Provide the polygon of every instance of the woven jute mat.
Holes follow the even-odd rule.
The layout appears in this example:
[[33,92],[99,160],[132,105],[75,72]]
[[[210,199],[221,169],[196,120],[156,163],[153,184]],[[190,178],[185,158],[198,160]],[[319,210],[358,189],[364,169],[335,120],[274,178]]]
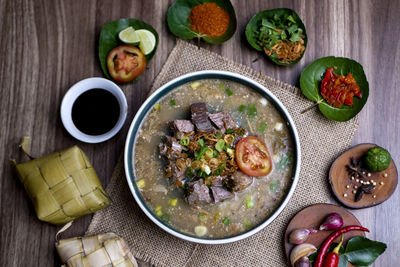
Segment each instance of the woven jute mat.
[[94,234],[112,231],[120,235],[126,240],[135,256],[142,260],[158,266],[286,266],[285,257],[283,251],[283,236],[286,225],[292,216],[302,208],[314,203],[327,202],[329,197],[327,174],[330,165],[335,157],[349,147],[358,125],[356,117],[347,122],[336,122],[325,119],[316,109],[300,115],[300,111],[310,106],[311,102],[304,98],[298,88],[281,82],[257,72],[243,65],[235,63],[205,49],[200,49],[184,41],[178,40],[167,61],[152,86],[151,92],[172,79],[190,72],[202,70],[223,70],[238,73],[248,77],[260,83],[273,92],[286,107],[294,120],[300,136],[302,159],[300,178],[294,194],[285,209],[268,227],[251,237],[241,241],[225,245],[199,245],[180,240],[163,231],[147,218],[136,203],[129,189],[124,173],[122,156],[116,167],[109,185],[106,190],[112,199],[112,205],[106,209],[96,212],[86,234]]

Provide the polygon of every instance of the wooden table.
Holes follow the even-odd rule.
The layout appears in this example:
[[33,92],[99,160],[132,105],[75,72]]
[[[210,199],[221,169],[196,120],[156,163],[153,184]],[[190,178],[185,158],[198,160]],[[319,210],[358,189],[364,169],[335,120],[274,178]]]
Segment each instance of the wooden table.
[[[126,134],[131,120],[146,96],[154,79],[161,69],[175,43],[175,38],[168,30],[166,22],[167,9],[173,1],[132,1],[102,1],[90,0],[80,1],[44,0],[40,1],[15,0],[0,2],[0,42],[1,52],[0,81],[1,87],[0,108],[0,161],[2,165],[0,172],[0,261],[2,266],[56,266],[60,264],[54,249],[54,236],[58,228],[37,220],[29,200],[18,178],[13,174],[9,159],[25,160],[16,146],[23,135],[32,136],[32,154],[39,156],[77,144],[88,154],[104,185],[108,183],[115,163],[123,148]],[[351,57],[363,65],[370,84],[370,94],[368,102],[360,114],[360,125],[353,143],[372,142],[387,148],[391,153],[396,163],[400,166],[400,147],[398,141],[400,134],[400,40],[400,21],[399,17],[400,1],[386,0],[332,1],[311,0],[295,1],[244,1],[234,0],[233,5],[237,11],[238,27],[234,37],[223,45],[201,45],[206,48],[290,84],[299,85],[299,76],[303,68],[317,58],[329,55]],[[70,86],[84,78],[103,75],[97,58],[97,42],[100,30],[104,23],[124,17],[138,18],[152,24],[159,34],[160,42],[157,53],[138,82],[121,86],[128,100],[129,110],[127,121],[122,131],[112,139],[100,144],[84,144],[71,137],[62,126],[59,114],[61,99]],[[297,11],[307,28],[309,41],[307,51],[301,62],[292,67],[278,67],[247,46],[243,33],[247,22],[258,11],[277,7],[288,7]],[[388,243],[388,249],[376,262],[375,266],[397,266],[400,247],[400,193],[398,189],[389,200],[378,207],[353,211],[363,224],[371,230],[370,238]],[[77,221],[65,235],[70,236],[83,235],[92,217],[86,216]],[[256,57],[261,59],[253,62]]]

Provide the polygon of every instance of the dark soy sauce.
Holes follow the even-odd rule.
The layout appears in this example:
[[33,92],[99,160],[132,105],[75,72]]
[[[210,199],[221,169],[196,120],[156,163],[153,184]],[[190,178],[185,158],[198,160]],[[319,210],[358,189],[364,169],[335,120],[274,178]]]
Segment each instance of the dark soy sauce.
[[118,100],[113,94],[106,90],[97,88],[86,91],[79,96],[74,103],[72,109],[72,118],[73,122],[78,129],[84,133],[90,135],[101,135],[111,130],[116,124],[120,115],[120,108]]

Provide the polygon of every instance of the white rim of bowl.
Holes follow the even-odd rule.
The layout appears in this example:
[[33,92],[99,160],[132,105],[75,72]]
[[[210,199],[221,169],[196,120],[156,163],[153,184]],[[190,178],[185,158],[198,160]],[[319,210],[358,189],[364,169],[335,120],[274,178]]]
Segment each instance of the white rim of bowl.
[[[92,77],[80,81],[74,84],[67,92],[64,96],[61,104],[60,113],[62,122],[66,130],[75,138],[83,142],[90,143],[99,143],[108,140],[117,134],[122,127],[126,119],[128,106],[125,95],[118,85],[107,79],[98,77]],[[97,88],[107,90],[115,96],[120,106],[120,113],[118,121],[111,130],[103,134],[94,136],[95,135],[89,135],[84,133],[77,128],[73,122],[72,117],[72,107],[78,97],[83,93],[89,90]]]
[[[204,70],[183,75],[178,77],[163,85],[150,95],[137,112],[130,126],[127,136],[124,152],[124,167],[128,184],[132,194],[142,211],[159,227],[170,234],[184,240],[196,243],[212,245],[232,243],[244,239],[253,235],[260,231],[270,224],[283,210],[287,205],[293,194],[298,182],[301,163],[301,150],[298,133],[293,120],[286,108],[284,106],[272,92],[257,82],[245,76],[231,72],[214,70]],[[167,227],[156,218],[143,203],[139,196],[137,194],[132,182],[127,164],[133,164],[128,162],[127,163],[128,158],[129,140],[132,135],[133,127],[138,119],[139,115],[145,110],[145,108],[159,92],[170,86],[180,80],[199,75],[206,75],[209,74],[219,74],[223,76],[228,76],[241,79],[264,91],[279,107],[286,116],[290,125],[293,130],[293,137],[296,147],[296,158],[297,160],[292,184],[284,199],[274,213],[263,222],[256,227],[244,233],[231,237],[216,239],[208,239],[198,238],[182,234],[171,227]]]

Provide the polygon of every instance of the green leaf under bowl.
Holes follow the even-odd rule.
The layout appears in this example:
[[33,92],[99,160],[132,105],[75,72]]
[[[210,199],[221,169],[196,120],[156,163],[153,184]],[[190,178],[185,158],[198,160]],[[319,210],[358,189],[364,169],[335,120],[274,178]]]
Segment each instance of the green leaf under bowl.
[[[246,31],[245,32],[247,40],[252,47],[258,51],[261,51],[267,56],[275,63],[279,65],[286,66],[290,66],[295,64],[299,62],[303,56],[307,48],[307,36],[306,29],[302,21],[298,15],[294,10],[286,8],[279,8],[277,9],[265,10],[258,13],[254,16],[252,18],[249,22],[246,27]],[[291,15],[298,26],[298,27],[303,30],[304,39],[303,37],[305,49],[300,57],[297,59],[288,63],[284,63],[279,61],[275,58],[267,55],[263,52],[263,48],[258,44],[258,37],[255,32],[258,31],[259,27],[262,22],[262,19],[272,19],[276,14],[279,18],[286,14]]]
[[[219,44],[224,42],[231,38],[235,32],[236,28],[236,17],[234,9],[230,1],[228,0],[176,0],[176,2],[172,4],[168,10],[167,20],[170,31],[176,36],[183,39],[190,39],[197,38],[201,37],[205,42],[213,44]],[[193,7],[210,2],[215,3],[229,14],[229,24],[227,29],[225,33],[219,37],[212,38],[194,31],[190,27],[189,16],[191,11]]]
[[101,31],[99,41],[99,45],[98,50],[101,67],[104,73],[108,79],[113,80],[111,76],[109,75],[107,67],[107,56],[110,51],[114,48],[120,45],[125,44],[120,41],[118,36],[119,32],[130,26],[132,26],[135,30],[144,29],[148,30],[154,34],[156,38],[156,43],[155,47],[151,53],[145,56],[147,61],[146,63],[150,61],[156,52],[159,40],[158,34],[154,28],[150,25],[140,20],[125,18],[104,24]]
[[[318,106],[323,115],[329,119],[337,121],[348,121],[359,113],[367,101],[369,94],[369,85],[362,66],[357,62],[351,59],[331,56],[318,59],[306,67],[303,71],[300,78],[300,86],[303,93],[309,100],[319,103]],[[326,71],[329,67],[336,67],[334,73],[338,75],[346,75],[350,72],[360,87],[362,94],[362,98],[360,99],[356,97],[353,98],[354,103],[352,106],[344,105],[339,108],[336,108],[330,105],[325,101],[320,93],[320,84]]]

